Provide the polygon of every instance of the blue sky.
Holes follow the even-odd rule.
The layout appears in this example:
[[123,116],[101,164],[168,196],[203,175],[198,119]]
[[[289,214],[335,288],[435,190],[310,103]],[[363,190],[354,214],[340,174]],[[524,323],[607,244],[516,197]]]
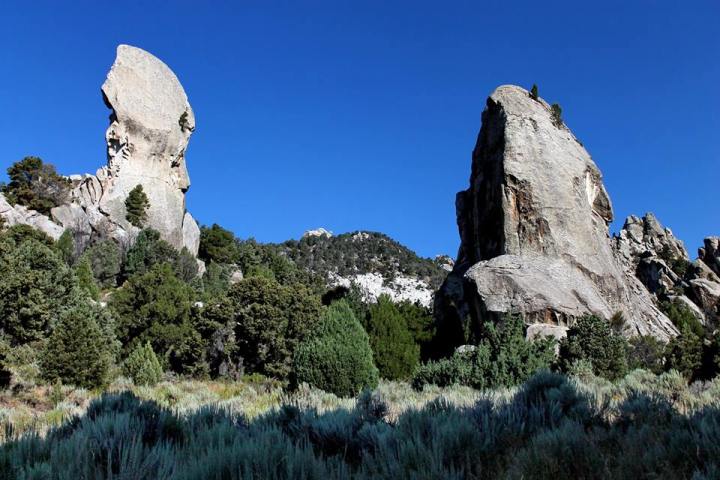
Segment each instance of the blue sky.
[[565,121],[582,141],[602,171],[615,208],[615,232],[627,215],[652,211],[683,240],[693,256],[704,236],[720,234],[718,195],[720,175],[720,2],[660,1],[552,2],[347,2],[338,0],[325,2],[130,2],[3,2],[0,11],[0,171],[25,155],[38,155],[65,173],[93,172],[105,162],[104,134],[109,113],[98,92],[120,42],[144,48],[165,61],[181,79],[196,114],[197,126],[186,155],[192,183],[187,207],[202,224],[220,223],[242,237],[252,236],[262,241],[282,241],[321,226],[337,232],[365,229],[385,232],[425,256],[456,253],[458,242],[454,206],[454,193],[467,187],[472,152],[486,98],[498,84],[539,85],[542,98],[562,104]]

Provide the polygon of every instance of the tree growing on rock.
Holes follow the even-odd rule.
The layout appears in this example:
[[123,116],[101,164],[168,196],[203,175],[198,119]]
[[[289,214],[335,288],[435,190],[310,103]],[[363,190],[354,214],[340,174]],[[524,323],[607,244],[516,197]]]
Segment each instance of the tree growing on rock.
[[142,185],[138,185],[131,190],[125,202],[126,212],[126,218],[134,227],[142,228],[147,220],[147,210],[150,205],[149,200],[143,189]]
[[551,115],[553,120],[553,124],[558,128],[562,126],[563,124],[562,113],[562,109],[559,104],[555,103],[551,105]]
[[531,89],[529,93],[530,98],[534,99],[533,100],[537,101],[539,97],[538,94],[538,88],[536,84],[533,84]]
[[43,162],[39,157],[29,156],[9,167],[7,171],[10,181],[2,190],[8,202],[13,205],[20,204],[48,216],[52,208],[67,202],[72,184],[70,180],[58,174],[54,166]]

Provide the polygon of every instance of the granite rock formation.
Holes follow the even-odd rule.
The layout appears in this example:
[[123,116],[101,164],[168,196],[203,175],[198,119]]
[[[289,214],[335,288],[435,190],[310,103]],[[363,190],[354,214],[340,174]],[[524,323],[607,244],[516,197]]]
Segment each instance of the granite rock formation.
[[469,188],[457,195],[456,206],[461,245],[455,266],[436,298],[439,321],[456,325],[470,342],[484,321],[496,320],[504,313],[521,313],[528,324],[567,326],[586,313],[609,319],[619,312],[624,320],[621,329],[625,335],[651,334],[664,340],[678,333],[668,318],[657,309],[646,289],[634,275],[628,274],[612,252],[608,226],[613,217],[611,202],[603,184],[601,173],[581,144],[567,127],[553,118],[550,106],[541,99],[533,100],[525,89],[514,86],[501,86],[493,92],[482,115],[482,125],[473,154]]
[[200,233],[198,225],[186,210],[185,195],[190,185],[185,159],[185,152],[191,135],[195,128],[195,119],[184,90],[174,73],[161,61],[144,50],[121,44],[117,50],[117,57],[101,89],[106,104],[112,111],[106,135],[108,163],[93,175],[73,176],[74,187],[70,204],[60,206],[52,210],[52,218],[64,227],[75,231],[77,236],[89,238],[94,235],[113,238],[123,246],[132,242],[138,230],[126,220],[125,201],[130,191],[141,184],[150,202],[145,227],[156,229],[165,240],[177,248],[187,247],[191,253],[197,254]]

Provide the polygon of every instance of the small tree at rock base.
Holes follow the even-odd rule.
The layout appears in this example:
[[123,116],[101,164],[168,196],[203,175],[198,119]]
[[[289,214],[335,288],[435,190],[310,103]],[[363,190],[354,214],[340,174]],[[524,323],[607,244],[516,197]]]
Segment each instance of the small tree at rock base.
[[159,360],[149,343],[143,345],[139,345],[129,356],[125,361],[123,365],[123,373],[127,376],[131,378],[136,385],[148,385],[152,386],[158,383],[162,379],[163,370]]
[[378,299],[377,303],[370,306],[365,326],[369,336],[376,364],[382,377],[390,380],[406,378],[411,376],[420,358],[420,348],[415,342],[405,319],[397,307],[387,295],[381,295]]
[[594,315],[586,315],[577,320],[575,324],[568,330],[567,337],[562,340],[560,344],[559,360],[561,368],[566,372],[577,360],[586,360],[591,363],[595,374],[613,380],[624,376],[627,372],[627,343],[623,337],[614,333],[608,322]]
[[365,388],[376,388],[378,380],[378,371],[373,362],[373,356],[369,341],[369,337],[346,302],[340,301],[332,304],[322,316],[318,324],[298,347],[294,357],[294,375],[296,382],[306,382],[313,386],[342,397],[354,396]]
[[131,190],[125,202],[126,210],[126,218],[134,227],[142,228],[147,219],[147,209],[149,206],[149,200],[143,189],[142,185],[138,185]]
[[107,383],[112,357],[111,347],[113,340],[109,339],[97,321],[97,311],[85,304],[81,304],[62,315],[58,323],[49,338],[46,346],[40,356],[40,367],[41,375],[46,381],[53,382],[59,380],[65,384],[69,384],[84,388],[97,388]]
[[98,300],[100,291],[95,281],[95,280],[90,262],[87,257],[82,257],[75,267],[75,272],[77,279],[79,288],[85,292],[91,299]]

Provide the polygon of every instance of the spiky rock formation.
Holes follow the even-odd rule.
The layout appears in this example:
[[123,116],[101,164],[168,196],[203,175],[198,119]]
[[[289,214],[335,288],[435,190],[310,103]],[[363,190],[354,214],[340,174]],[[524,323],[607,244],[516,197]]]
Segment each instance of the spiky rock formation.
[[436,305],[441,321],[456,322],[469,341],[483,321],[496,319],[505,312],[523,314],[527,323],[568,326],[580,316],[590,313],[608,319],[620,311],[625,321],[621,328],[627,334],[650,334],[665,339],[678,333],[671,322],[657,309],[648,293],[635,277],[627,274],[616,259],[611,248],[608,226],[613,217],[612,207],[599,170],[589,155],[567,127],[554,119],[549,105],[541,99],[534,100],[525,89],[514,86],[501,86],[492,93],[482,116],[482,126],[473,155],[469,189],[457,194],[456,205],[461,244],[455,267],[437,296]]
[[138,230],[126,220],[125,201],[131,190],[141,184],[149,200],[145,226],[159,231],[163,238],[177,248],[187,247],[193,254],[197,253],[199,241],[199,228],[185,207],[185,195],[190,185],[185,159],[185,152],[191,135],[195,128],[194,115],[182,86],[173,72],[163,62],[144,50],[126,45],[120,45],[117,50],[117,57],[102,87],[104,101],[112,111],[106,135],[108,164],[98,170],[96,174],[73,178],[76,186],[73,192],[73,203],[52,210],[53,218],[64,226],[89,236],[95,233],[105,237],[111,237],[122,243],[129,243]]

